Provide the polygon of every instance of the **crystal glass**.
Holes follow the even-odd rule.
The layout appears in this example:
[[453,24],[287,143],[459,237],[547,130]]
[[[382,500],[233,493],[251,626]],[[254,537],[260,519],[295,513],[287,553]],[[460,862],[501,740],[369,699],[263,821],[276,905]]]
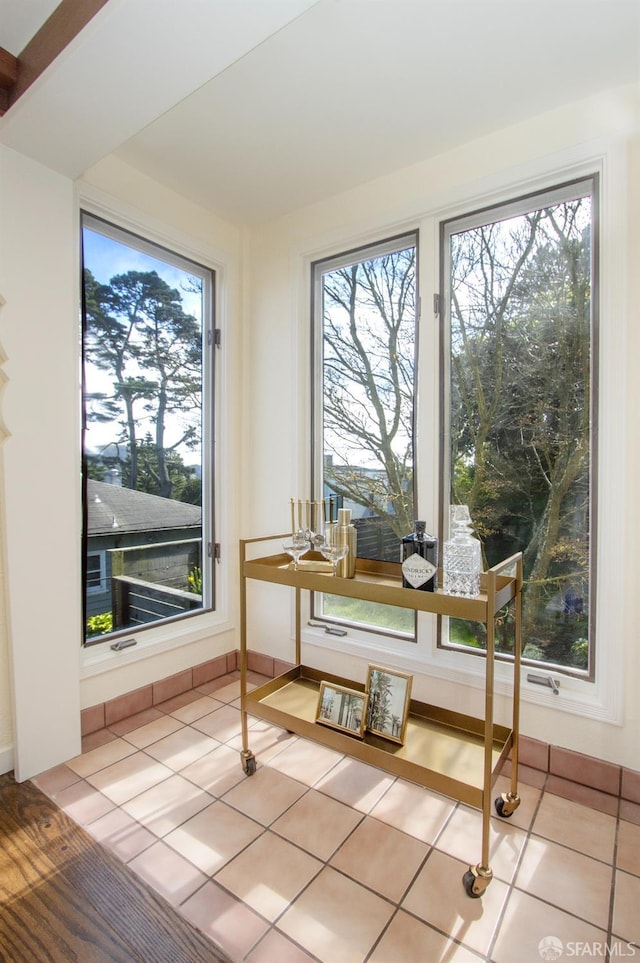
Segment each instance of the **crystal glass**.
[[332,563],[332,573],[335,577],[337,573],[337,566],[340,561],[347,556],[349,549],[348,544],[337,544],[326,540],[318,547],[324,558]]
[[444,583],[443,587],[446,594],[464,597],[476,597],[480,592],[480,577],[482,564],[480,542],[471,535],[471,520],[468,507],[464,505],[452,505],[450,511],[452,531],[451,537],[445,542],[443,557]]
[[300,557],[306,553],[310,548],[310,542],[305,532],[297,531],[292,534],[283,544],[283,550],[293,558],[294,570],[298,571],[298,565]]

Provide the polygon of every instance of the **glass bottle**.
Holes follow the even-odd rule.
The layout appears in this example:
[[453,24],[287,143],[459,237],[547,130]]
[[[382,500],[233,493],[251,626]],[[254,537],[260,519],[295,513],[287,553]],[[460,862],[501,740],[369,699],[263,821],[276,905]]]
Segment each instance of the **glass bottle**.
[[451,537],[444,543],[443,558],[443,587],[445,594],[464,597],[476,597],[480,592],[480,576],[482,567],[480,542],[471,533],[471,521],[468,507],[463,505],[452,505],[450,517],[453,531]]
[[338,576],[345,578],[351,578],[355,577],[357,547],[357,534],[355,526],[351,522],[351,509],[340,508],[338,511],[338,519],[336,533],[336,539],[338,544],[346,544],[348,547],[348,554],[338,562],[337,569]]
[[436,591],[438,586],[438,541],[436,537],[426,533],[426,523],[422,521],[415,521],[415,531],[404,537],[401,542],[401,562],[403,587],[432,592]]

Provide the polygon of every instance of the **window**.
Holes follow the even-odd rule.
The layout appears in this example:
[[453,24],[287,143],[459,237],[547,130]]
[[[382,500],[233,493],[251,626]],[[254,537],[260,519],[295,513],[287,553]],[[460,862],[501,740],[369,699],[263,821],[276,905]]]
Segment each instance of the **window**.
[[83,567],[86,640],[92,642],[170,619],[182,618],[214,607],[212,461],[214,272],[89,214],[82,214],[83,509]]
[[[399,561],[399,540],[414,528],[414,418],[416,371],[416,234],[410,234],[313,265],[314,301],[314,449],[313,468],[315,497],[333,498],[334,505],[350,509],[357,532],[358,555],[374,559]],[[326,595],[314,596],[314,615],[412,638],[416,635],[414,611]]]
[[96,553],[88,553],[86,564],[87,568],[86,575],[86,585],[87,593],[94,593],[103,592],[105,588],[105,552],[98,552]]
[[[594,680],[595,573],[596,557],[597,310],[598,180],[596,174],[441,223],[440,380],[441,414],[431,442],[419,449],[415,397],[432,398],[431,381],[439,366],[429,360],[431,311],[423,311],[424,371],[418,372],[416,360],[417,234],[411,234],[313,264],[314,421],[314,497],[331,495],[354,513],[360,556],[398,561],[400,538],[414,527],[416,490],[429,499],[425,486],[440,471],[440,547],[449,535],[449,505],[467,504],[481,544],[485,569],[519,551],[524,555],[523,636],[525,662],[555,668],[584,680]],[[439,659],[431,644],[431,622],[415,620],[413,613],[325,596],[314,597],[314,616],[419,642],[425,660]],[[485,627],[443,618],[437,626],[437,648],[444,652],[483,652]],[[512,613],[508,609],[498,621],[496,649],[505,658],[513,649]],[[421,442],[430,435],[428,411],[420,411]]]
[[[467,504],[489,566],[519,550],[524,554],[523,639],[525,659],[593,677],[591,635],[593,604],[595,475],[592,456],[596,426],[595,384],[596,364],[592,296],[594,290],[596,181],[593,177],[442,225],[445,298],[443,315],[444,435],[449,441],[442,485],[446,502]],[[444,644],[483,648],[482,628],[452,621],[442,627]],[[497,651],[509,652],[512,646],[509,620],[503,619],[497,641]]]

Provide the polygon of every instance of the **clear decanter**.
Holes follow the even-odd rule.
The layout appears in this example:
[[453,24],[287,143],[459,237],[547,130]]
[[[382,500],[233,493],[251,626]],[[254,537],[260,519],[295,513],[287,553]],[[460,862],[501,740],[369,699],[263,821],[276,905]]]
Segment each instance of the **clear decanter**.
[[471,519],[467,505],[451,505],[451,514],[452,536],[444,543],[443,560],[443,589],[446,594],[464,597],[476,597],[480,592],[480,577],[482,566],[480,541],[471,534]]

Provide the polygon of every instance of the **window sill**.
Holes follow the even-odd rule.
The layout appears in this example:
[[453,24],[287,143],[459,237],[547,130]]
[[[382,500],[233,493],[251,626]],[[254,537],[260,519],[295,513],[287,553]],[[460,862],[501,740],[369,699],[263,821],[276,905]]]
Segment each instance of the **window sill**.
[[[351,632],[345,637],[336,638],[319,629],[307,628],[302,635],[302,642],[313,647],[359,658],[363,660],[390,665],[403,671],[477,690],[485,690],[484,659],[474,655],[437,649],[431,653],[424,645],[413,643],[400,643],[398,639],[391,645],[387,637],[363,637]],[[622,724],[619,700],[612,698],[605,686],[572,676],[555,669],[551,672],[526,665],[521,668],[521,702],[617,725]],[[510,699],[513,692],[513,664],[495,661],[495,695]],[[551,674],[561,681],[558,694],[537,684],[526,682],[528,672]]]
[[132,633],[127,638],[136,639],[136,644],[118,651],[112,649],[113,640],[94,644],[81,650],[80,680],[87,679],[118,668],[145,660],[201,640],[233,629],[232,623],[227,619],[210,612],[188,619],[183,623],[177,622]]

